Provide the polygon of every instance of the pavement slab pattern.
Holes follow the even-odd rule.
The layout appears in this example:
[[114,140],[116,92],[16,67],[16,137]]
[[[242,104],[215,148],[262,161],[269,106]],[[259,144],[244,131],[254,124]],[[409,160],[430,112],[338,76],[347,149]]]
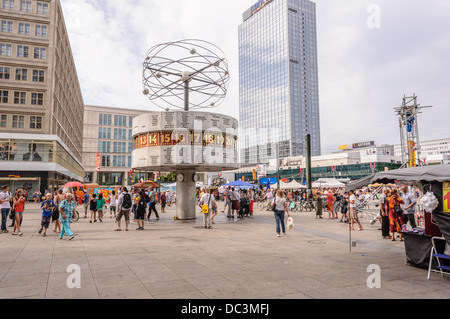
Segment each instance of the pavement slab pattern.
[[[253,218],[228,220],[225,214],[219,212],[212,229],[203,229],[200,208],[195,221],[174,221],[175,207],[166,207],[166,213],[160,213],[160,220],[145,221],[145,231],[136,231],[137,223],[131,222],[128,231],[115,232],[116,224],[108,212],[102,222],[89,223],[80,207],[81,219],[72,225],[75,240],[59,240],[58,234],[49,229],[47,238],[39,234],[41,212],[37,204],[31,203],[26,206],[22,228],[23,237],[11,236],[11,232],[0,234],[0,296],[21,299],[247,299],[448,299],[450,295],[450,279],[435,273],[427,281],[427,271],[407,265],[403,242],[382,239],[378,224],[370,225],[368,220],[363,220],[364,231],[352,231],[352,239],[357,245],[350,250],[348,225],[335,220],[315,219],[315,212],[292,212],[296,226],[286,236],[276,237],[273,212],[256,210]],[[369,265],[377,265],[381,268],[380,288],[369,288],[367,282],[371,272],[367,271]],[[68,269],[69,265],[77,265],[80,275],[80,288],[69,288],[67,282],[72,273]],[[220,202],[219,211],[224,206]]]

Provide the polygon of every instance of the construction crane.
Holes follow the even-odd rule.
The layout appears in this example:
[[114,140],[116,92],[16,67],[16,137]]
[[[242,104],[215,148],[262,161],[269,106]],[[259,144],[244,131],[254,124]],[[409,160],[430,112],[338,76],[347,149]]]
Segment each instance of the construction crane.
[[430,108],[433,106],[419,106],[417,99],[418,98],[415,94],[411,97],[404,96],[402,106],[395,108],[395,110],[399,118],[401,144],[402,158],[402,168],[421,166],[425,165],[425,161],[421,157],[421,152],[418,125],[418,115],[422,113],[421,110],[425,108]]

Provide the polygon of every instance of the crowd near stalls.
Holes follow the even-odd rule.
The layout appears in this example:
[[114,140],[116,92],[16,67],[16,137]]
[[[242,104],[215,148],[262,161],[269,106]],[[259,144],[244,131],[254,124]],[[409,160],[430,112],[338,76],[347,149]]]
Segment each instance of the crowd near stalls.
[[[334,220],[343,225],[343,230],[362,231],[369,227],[377,227],[381,238],[392,241],[404,241],[408,232],[426,234],[426,218],[423,198],[432,194],[436,195],[437,207],[427,209],[439,223],[439,232],[434,232],[430,235],[450,234],[450,213],[441,214],[449,204],[443,205],[450,196],[450,177],[450,172],[433,171],[427,170],[427,174],[419,174],[425,168],[418,168],[414,170],[402,170],[379,174],[349,184],[344,187],[334,187],[322,183],[310,191],[300,184],[288,183],[258,186],[238,181],[218,187],[199,186],[196,193],[197,203],[202,212],[201,216],[205,228],[210,229],[214,227],[216,217],[221,213],[228,222],[240,219],[257,217],[261,211],[272,211],[275,217],[277,237],[285,232],[285,217],[297,212],[308,211],[314,214],[304,215],[316,219],[319,224],[324,219]],[[39,233],[43,236],[50,234],[49,229],[58,234],[61,239],[73,240],[75,236],[71,230],[71,223],[78,220],[90,223],[102,223],[107,219],[113,220],[115,224],[114,231],[130,231],[131,219],[137,226],[136,231],[144,231],[150,220],[158,221],[167,208],[176,204],[176,187],[166,191],[162,185],[141,183],[130,188],[113,188],[109,193],[93,192],[92,188],[76,185],[65,187],[53,192],[46,190],[43,195],[36,190],[33,194],[33,200],[42,210],[42,218]],[[24,236],[21,226],[29,204],[23,190],[10,190],[8,186],[3,186],[0,193],[0,203],[2,216],[1,233],[11,232],[13,236]],[[219,211],[218,203],[223,202]]]

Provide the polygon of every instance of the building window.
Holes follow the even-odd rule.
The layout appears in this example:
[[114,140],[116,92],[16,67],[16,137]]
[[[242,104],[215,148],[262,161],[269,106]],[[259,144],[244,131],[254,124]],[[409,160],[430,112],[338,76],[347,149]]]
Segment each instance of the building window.
[[47,37],[47,26],[43,25],[36,25],[35,28],[35,36],[46,37]]
[[32,93],[31,96],[31,105],[37,105],[41,106],[43,105],[44,95],[43,93]]
[[17,48],[17,57],[29,58],[29,47],[27,46],[18,45]]
[[0,103],[8,103],[8,96],[9,92],[5,90],[0,90]]
[[46,48],[35,47],[34,50],[34,58],[36,59],[40,59],[45,60],[46,58]]
[[112,116],[111,114],[99,114],[99,125],[110,126],[111,126]]
[[0,79],[2,79],[9,80],[10,78],[10,67],[0,67]]
[[48,5],[47,3],[37,2],[36,9],[36,13],[41,14],[46,14],[44,15],[48,14]]
[[29,35],[30,33],[30,31],[31,27],[29,23],[27,23],[19,22],[19,34]]
[[11,21],[1,20],[1,32],[7,32],[12,33],[13,31],[13,22]]
[[29,0],[20,0],[20,11],[24,12],[28,12],[31,13],[31,1]]
[[7,56],[11,56],[12,54],[12,46],[13,45],[9,44],[0,43],[0,55]]
[[7,115],[3,114],[2,114],[0,118],[0,127],[4,128],[5,126],[6,128],[7,120]]
[[44,82],[45,78],[45,71],[43,70],[33,70],[33,79],[32,77],[33,82]]
[[110,167],[111,165],[110,160],[110,156],[102,156],[102,167]]
[[12,127],[15,128],[24,128],[24,116],[14,115],[13,116]]
[[14,0],[2,0],[2,9],[13,10],[14,10]]
[[27,69],[17,68],[16,69],[16,74],[15,79],[19,81],[27,81]]
[[18,104],[25,105],[26,103],[26,92],[21,92],[15,91],[14,94],[14,104]]
[[31,116],[30,119],[30,129],[42,129],[42,117],[38,116]]

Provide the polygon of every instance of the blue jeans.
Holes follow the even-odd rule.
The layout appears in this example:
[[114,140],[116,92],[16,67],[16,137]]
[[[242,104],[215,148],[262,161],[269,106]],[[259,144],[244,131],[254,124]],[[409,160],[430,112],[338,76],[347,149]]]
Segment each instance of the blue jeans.
[[281,225],[281,229],[284,234],[285,232],[285,224],[284,220],[285,216],[285,212],[283,211],[275,211],[274,214],[276,221],[276,228],[277,234],[280,234],[280,223]]
[[10,208],[2,208],[1,211],[1,230],[7,230],[6,223],[8,217],[9,211],[10,213]]

